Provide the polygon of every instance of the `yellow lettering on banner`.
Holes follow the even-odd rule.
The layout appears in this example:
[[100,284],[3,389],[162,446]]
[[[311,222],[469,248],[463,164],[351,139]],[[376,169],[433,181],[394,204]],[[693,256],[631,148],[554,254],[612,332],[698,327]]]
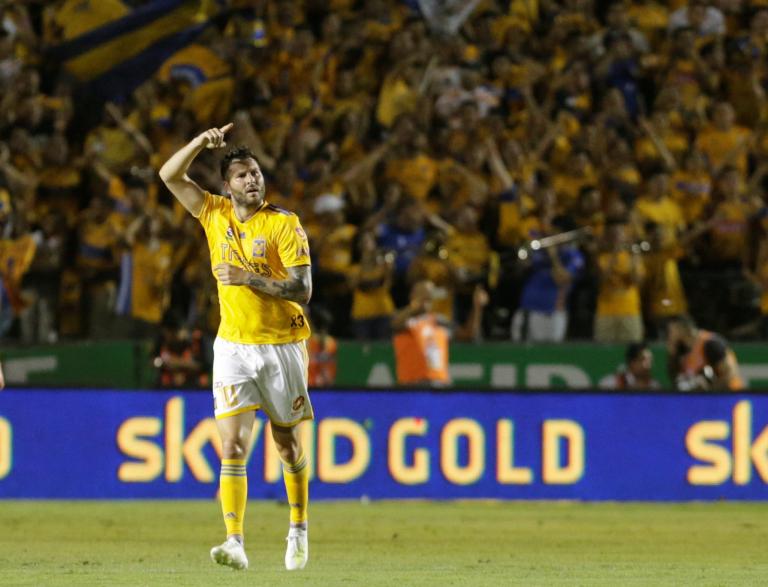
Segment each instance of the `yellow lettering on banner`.
[[[208,443],[212,444],[218,455],[222,455],[221,441],[219,437],[215,420],[212,418],[207,418],[200,421],[196,427],[192,430],[185,440],[182,446],[182,453],[183,459],[188,465],[193,476],[197,481],[204,482],[213,482],[215,479],[215,474],[206,458],[203,454],[202,450]],[[169,453],[167,450],[167,458]]]
[[[345,483],[353,481],[363,475],[370,463],[371,454],[370,439],[364,428],[358,423],[352,420],[344,418],[326,418],[318,425],[317,471],[319,480],[329,483]],[[339,436],[346,438],[352,443],[352,457],[345,463],[336,463],[336,440]]]
[[[442,430],[441,439],[441,469],[446,479],[452,483],[459,485],[468,485],[476,482],[483,476],[485,465],[485,435],[483,429],[479,423],[472,419],[460,418],[449,421]],[[468,444],[468,461],[465,466],[461,466],[458,461],[458,441],[460,437],[466,437]]]
[[153,480],[163,472],[163,449],[152,441],[140,439],[144,436],[156,436],[162,431],[162,422],[159,418],[149,417],[135,417],[127,420],[119,427],[117,434],[117,444],[122,453],[131,458],[139,459],[139,462],[126,462],[121,464],[118,470],[118,479],[127,482],[145,482]]
[[508,419],[502,419],[497,422],[497,481],[502,484],[516,484],[525,485],[533,483],[533,473],[531,469],[526,467],[515,467],[514,462],[514,422]]
[[[264,480],[268,483],[274,483],[283,479],[281,462],[271,434],[271,425],[267,421],[264,437],[265,441],[264,446]],[[302,447],[305,455],[308,459],[309,475],[310,480],[314,478],[314,434],[315,426],[313,421],[303,421],[298,424]]]
[[182,447],[184,440],[184,400],[180,397],[173,397],[166,403],[165,410],[165,479],[170,482],[174,482],[178,481],[182,478],[183,474],[184,465],[182,453]]
[[10,472],[12,467],[13,451],[13,440],[12,427],[10,423],[7,419],[0,417],[0,479],[5,478]]
[[752,446],[750,450],[750,457],[761,478],[764,483],[768,483],[768,426],[763,429],[763,430],[759,436],[752,442]]
[[[543,425],[542,458],[542,479],[545,484],[573,484],[579,481],[584,473],[585,453],[584,430],[577,422],[570,420],[545,420]],[[568,449],[566,466],[561,466],[560,440],[566,440]]]
[[697,485],[718,485],[726,481],[731,476],[731,457],[729,451],[724,447],[714,444],[714,441],[727,439],[730,434],[730,427],[726,421],[701,421],[692,426],[687,432],[685,441],[687,451],[691,457],[709,464],[703,465],[695,465],[689,468],[687,474],[687,479],[690,484]]
[[752,429],[752,413],[751,404],[747,401],[742,401],[737,403],[733,410],[733,447],[732,451],[733,457],[733,482],[738,485],[744,485],[750,482],[752,471],[750,457],[750,453]]
[[764,428],[760,435],[754,441],[752,437],[753,429],[752,406],[750,402],[745,400],[737,403],[733,411],[733,482],[738,485],[746,485],[752,480],[752,466],[754,465],[763,481],[768,480],[768,427]]
[[390,428],[388,446],[388,463],[391,477],[402,484],[411,485],[426,483],[429,479],[430,458],[427,449],[420,448],[413,451],[413,464],[409,466],[405,461],[405,445],[407,436],[425,436],[428,429],[428,420],[421,418],[403,418],[396,421]]

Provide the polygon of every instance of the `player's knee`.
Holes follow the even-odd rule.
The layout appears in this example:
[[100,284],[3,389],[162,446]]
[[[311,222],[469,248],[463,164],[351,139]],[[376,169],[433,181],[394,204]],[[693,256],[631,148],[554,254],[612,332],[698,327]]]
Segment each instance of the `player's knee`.
[[294,463],[299,457],[299,448],[297,443],[293,442],[290,442],[278,447],[278,452],[282,461],[289,463]]
[[246,448],[242,442],[238,439],[224,439],[222,442],[222,454],[224,459],[244,459],[246,454]]
[[297,461],[300,456],[301,450],[298,439],[290,429],[279,429],[275,427],[273,430],[273,437],[277,451],[280,457],[284,462],[293,463]]

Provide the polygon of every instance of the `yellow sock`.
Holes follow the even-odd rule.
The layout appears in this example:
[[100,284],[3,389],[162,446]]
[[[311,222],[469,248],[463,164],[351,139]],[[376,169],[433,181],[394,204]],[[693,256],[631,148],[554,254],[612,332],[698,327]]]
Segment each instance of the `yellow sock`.
[[222,459],[220,482],[220,496],[223,514],[228,536],[233,534],[244,536],[243,526],[247,497],[247,477],[244,459]]
[[287,496],[290,507],[290,522],[293,524],[299,524],[306,523],[307,519],[308,495],[308,488],[309,474],[306,457],[302,454],[295,463],[291,464],[283,461],[283,474]]

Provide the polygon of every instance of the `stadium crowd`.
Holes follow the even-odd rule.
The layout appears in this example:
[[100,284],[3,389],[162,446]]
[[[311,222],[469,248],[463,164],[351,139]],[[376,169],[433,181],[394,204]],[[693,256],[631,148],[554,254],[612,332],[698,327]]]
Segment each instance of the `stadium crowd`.
[[[315,289],[310,308],[334,337],[389,338],[392,315],[407,304],[411,285],[426,278],[434,284],[434,309],[465,339],[638,341],[659,335],[668,318],[689,312],[698,323],[734,338],[761,338],[768,335],[768,207],[764,199],[768,161],[767,102],[768,2],[758,0],[601,2],[597,0],[484,0],[461,3],[471,12],[444,14],[448,2],[377,0],[200,2],[201,19],[214,9],[221,12],[195,41],[173,55],[130,94],[95,106],[79,94],[77,76],[54,58],[56,46],[122,16],[145,3],[114,0],[0,1],[0,237],[0,339],[38,342],[81,337],[153,337],[169,324],[212,334],[218,325],[216,290],[201,229],[160,185],[156,170],[195,133],[234,121],[228,144],[247,144],[255,151],[266,177],[268,202],[298,212],[311,243]],[[206,186],[221,185],[215,152],[196,161],[192,175]],[[563,234],[557,247],[540,246],[544,237]]]

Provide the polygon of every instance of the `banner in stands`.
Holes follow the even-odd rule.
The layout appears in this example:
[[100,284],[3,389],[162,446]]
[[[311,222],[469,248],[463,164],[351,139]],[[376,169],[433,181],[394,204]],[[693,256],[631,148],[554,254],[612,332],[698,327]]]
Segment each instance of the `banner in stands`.
[[[768,498],[768,395],[631,395],[584,393],[317,391],[312,396],[318,420],[303,427],[305,446],[312,459],[312,498],[472,498],[616,500],[760,500]],[[218,444],[210,394],[197,392],[145,392],[10,389],[0,394],[0,498],[214,498],[218,484]],[[260,415],[255,424],[249,468],[249,493],[256,499],[283,499],[282,471],[265,422]]]
[[[624,346],[586,343],[569,343],[554,345],[515,344],[495,342],[482,344],[452,344],[450,349],[451,375],[455,386],[463,388],[589,389],[610,387],[616,370],[623,361]],[[157,384],[157,372],[152,363],[152,342],[114,341],[100,341],[24,347],[18,346],[0,349],[6,380],[10,385],[72,387],[77,386],[104,387],[126,389],[151,388]],[[387,342],[365,343],[339,341],[336,385],[348,387],[372,387],[389,388],[395,384],[394,356],[391,344]],[[768,390],[768,361],[763,344],[734,344],[734,348],[740,363],[741,374],[751,389]],[[654,356],[654,377],[664,385],[668,384],[665,372],[666,356],[663,343],[651,346]]]
[[[625,346],[576,342],[555,345],[539,344],[518,344],[495,342],[482,344],[452,343],[450,349],[450,372],[454,386],[465,388],[586,389],[599,387],[610,388],[613,384],[615,372],[624,361]],[[343,343],[339,344],[336,384],[341,386],[388,387],[395,384],[394,353],[389,342],[367,343]],[[750,389],[768,390],[768,364],[764,345],[743,343],[732,345],[740,364],[740,371]],[[655,344],[650,346],[654,356],[653,375],[665,388],[669,387],[666,369],[667,356],[664,344]]]

